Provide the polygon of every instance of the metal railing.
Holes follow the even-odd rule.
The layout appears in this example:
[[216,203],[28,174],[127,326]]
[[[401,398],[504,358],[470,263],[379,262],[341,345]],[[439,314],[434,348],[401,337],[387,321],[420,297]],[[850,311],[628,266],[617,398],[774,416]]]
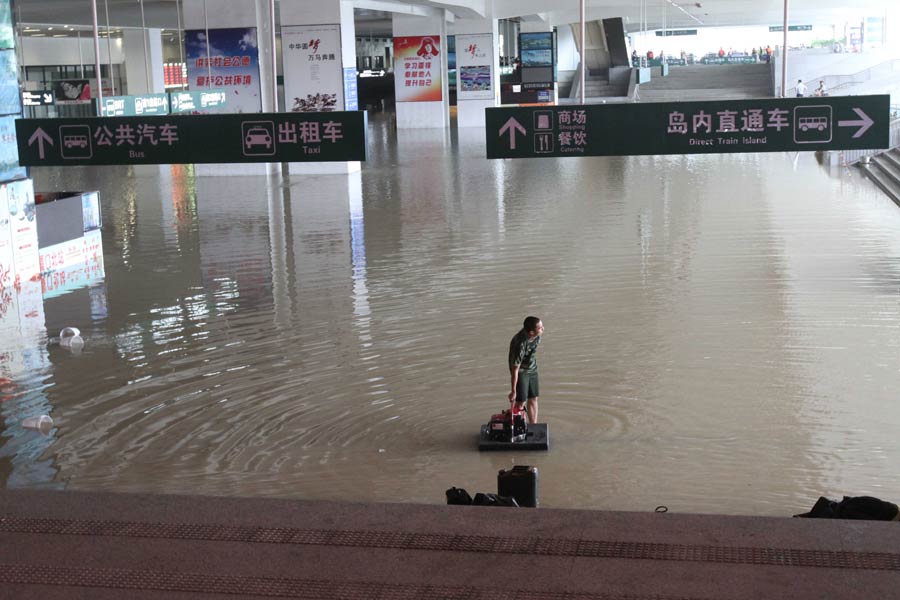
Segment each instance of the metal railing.
[[[900,74],[900,59],[892,59],[856,73],[848,75],[829,75],[809,79],[809,84],[807,88],[807,95],[813,95],[819,81],[824,81],[827,93],[835,96],[834,92],[840,90],[842,96],[850,88],[873,80],[885,78]],[[796,97],[796,86],[789,88],[786,97]]]
[[[839,151],[840,165],[852,165],[856,163],[866,156],[873,156],[886,151],[882,149],[870,149],[866,150],[845,150]],[[893,117],[900,108],[892,105],[891,112],[893,119],[890,124],[889,141],[889,149],[900,147],[900,118]]]

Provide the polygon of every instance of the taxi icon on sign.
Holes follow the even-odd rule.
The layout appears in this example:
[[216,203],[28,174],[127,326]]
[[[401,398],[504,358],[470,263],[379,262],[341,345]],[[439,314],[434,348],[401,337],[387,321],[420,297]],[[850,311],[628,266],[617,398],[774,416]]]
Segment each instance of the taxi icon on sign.
[[275,123],[272,121],[246,121],[242,123],[242,130],[241,143],[244,156],[271,156],[276,154],[275,130]]
[[245,143],[248,150],[255,146],[263,146],[267,149],[271,148],[272,142],[271,136],[267,130],[262,128],[255,127],[250,129],[249,129],[245,137]]

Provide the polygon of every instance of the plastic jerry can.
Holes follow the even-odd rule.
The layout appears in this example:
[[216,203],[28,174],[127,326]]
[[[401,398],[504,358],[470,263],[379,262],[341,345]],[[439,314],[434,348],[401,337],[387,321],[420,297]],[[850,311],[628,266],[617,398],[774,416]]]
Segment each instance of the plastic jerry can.
[[538,494],[538,471],[537,467],[517,465],[510,470],[500,470],[498,474],[498,494],[502,496],[512,496],[521,507],[537,507],[539,499]]

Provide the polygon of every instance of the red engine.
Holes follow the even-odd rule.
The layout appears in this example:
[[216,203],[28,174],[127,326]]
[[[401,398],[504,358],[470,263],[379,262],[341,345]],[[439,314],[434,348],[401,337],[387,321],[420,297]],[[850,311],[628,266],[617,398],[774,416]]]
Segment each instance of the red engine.
[[517,442],[524,441],[527,436],[527,427],[526,414],[525,410],[516,410],[515,404],[509,409],[492,416],[489,425],[489,438],[491,441],[508,442]]

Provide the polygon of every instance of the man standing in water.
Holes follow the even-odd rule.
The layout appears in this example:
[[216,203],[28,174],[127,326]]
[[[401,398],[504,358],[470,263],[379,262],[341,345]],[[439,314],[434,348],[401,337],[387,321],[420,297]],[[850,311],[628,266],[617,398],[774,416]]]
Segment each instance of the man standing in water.
[[527,400],[527,412],[529,424],[537,424],[538,410],[539,384],[536,357],[535,356],[544,328],[541,321],[538,317],[530,316],[525,319],[522,329],[511,339],[509,351],[509,366],[511,377],[511,391],[509,395],[509,402],[515,402],[516,410],[520,410]]

